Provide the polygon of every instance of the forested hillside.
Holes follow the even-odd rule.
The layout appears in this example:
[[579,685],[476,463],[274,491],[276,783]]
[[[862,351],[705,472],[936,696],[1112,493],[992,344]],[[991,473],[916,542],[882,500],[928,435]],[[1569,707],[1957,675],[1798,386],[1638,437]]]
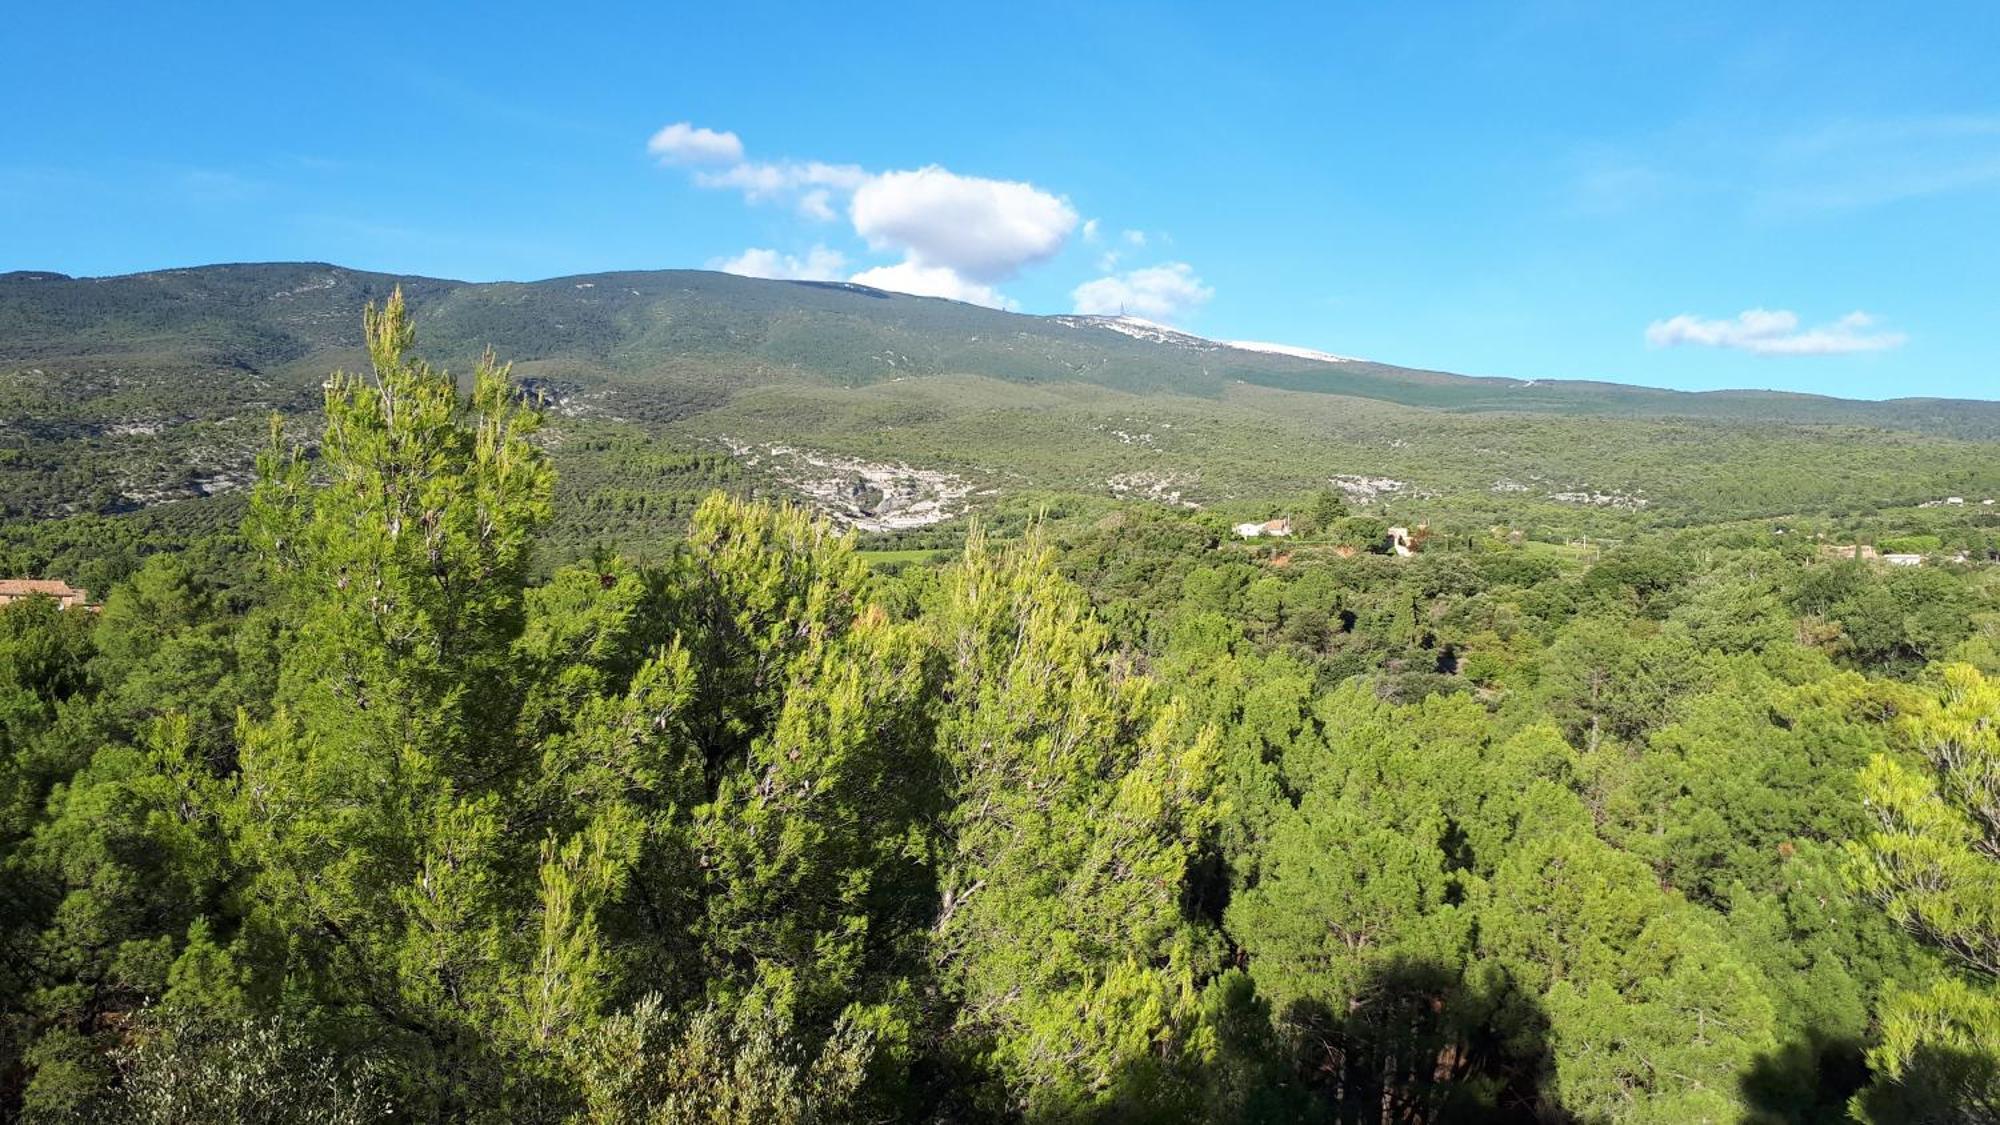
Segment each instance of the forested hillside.
[[[0,1115],[31,1121],[1191,1121],[1962,1122],[2000,1114],[2000,525],[1979,501],[1883,514],[1848,477],[1805,483],[1772,467],[1775,518],[1629,519],[1612,545],[1537,541],[1444,502],[1407,558],[1389,551],[1384,510],[1406,501],[1297,480],[1234,504],[1296,513],[1289,540],[1239,540],[1229,507],[1023,488],[874,550],[765,476],[769,461],[707,449],[686,432],[565,414],[542,368],[475,358],[459,380],[420,357],[532,344],[496,302],[546,298],[544,287],[420,288],[369,313],[359,338],[310,292],[287,335],[252,341],[226,316],[200,331],[113,286],[75,321],[5,306],[15,341],[75,339],[207,359],[156,385],[257,452],[245,499],[0,525],[0,569],[90,583],[100,613],[28,597],[0,609]],[[1992,446],[1880,428],[1853,445],[1936,459],[1982,481]],[[1393,407],[1511,441],[1560,439],[1536,421]],[[255,404],[192,375],[232,363],[269,388]],[[775,404],[718,379],[732,435]],[[1892,568],[1851,546],[1859,527],[1924,563]],[[1749,422],[1698,431],[1700,441],[1784,440]],[[16,449],[107,449],[53,428]],[[1169,420],[1226,419],[1255,389]],[[1802,427],[1796,449],[1840,450],[1840,433]],[[306,367],[344,349],[345,376]],[[16,376],[10,394],[61,392]],[[812,379],[769,389],[810,399]]]
[[1678,393],[1600,383],[1469,378],[1363,361],[1324,361],[1250,350],[1114,318],[1028,316],[845,284],[767,281],[699,271],[599,274],[528,283],[475,284],[361,273],[322,264],[214,266],[91,280],[22,272],[0,277],[0,516],[142,513],[185,531],[233,524],[272,410],[288,417],[294,440],[311,441],[325,372],[361,361],[360,309],[401,283],[420,317],[423,355],[465,371],[489,345],[514,360],[516,377],[547,407],[545,438],[575,503],[559,506],[571,554],[593,544],[572,513],[588,510],[627,549],[663,549],[707,490],[807,497],[862,529],[900,530],[1046,493],[1222,508],[1329,486],[1398,504],[1404,518],[1524,526],[1560,539],[1722,519],[1844,514],[2000,494],[2000,405],[1908,399],[1877,403],[1759,392]]

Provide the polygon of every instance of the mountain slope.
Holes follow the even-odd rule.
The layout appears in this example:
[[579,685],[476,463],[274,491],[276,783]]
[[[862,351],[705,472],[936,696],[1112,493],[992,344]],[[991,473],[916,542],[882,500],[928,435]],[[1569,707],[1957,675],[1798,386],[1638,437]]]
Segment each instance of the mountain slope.
[[50,273],[0,274],[0,363],[111,354],[180,354],[261,369],[326,349],[359,346],[359,307],[399,284],[419,310],[430,349],[466,355],[487,343],[520,361],[566,358],[632,373],[681,357],[784,366],[837,381],[864,382],[913,374],[971,373],[1024,382],[1078,381],[1125,389],[1212,395],[1234,382],[1440,408],[1865,424],[1978,437],[2000,437],[2000,402],[1904,398],[1876,403],[1771,391],[1679,392],[1605,382],[1469,377],[1341,357],[1278,344],[1217,342],[1129,318],[1025,315],[839,283],[767,281],[704,271],[655,271],[582,275],[529,283],[470,283],[359,272],[317,263],[207,266],[101,279],[73,279]]
[[270,411],[309,416],[327,370],[360,364],[360,309],[400,285],[418,312],[420,348],[460,370],[489,345],[552,404],[562,432],[600,442],[662,441],[690,455],[728,454],[749,475],[816,496],[896,494],[896,471],[948,473],[966,496],[1045,488],[1210,504],[1380,477],[1396,499],[1487,516],[1541,504],[1599,521],[1704,509],[1741,513],[1797,511],[1841,502],[1912,503],[1950,492],[1992,491],[2000,403],[1910,399],[1876,403],[1760,391],[1684,393],[1606,383],[1472,378],[1259,343],[1232,345],[1125,318],[1024,315],[838,283],[768,281],[700,271],[609,272],[526,283],[477,284],[347,270],[324,264],[221,265],[91,280],[38,272],[0,275],[0,514],[33,515],[128,507],[238,488]]

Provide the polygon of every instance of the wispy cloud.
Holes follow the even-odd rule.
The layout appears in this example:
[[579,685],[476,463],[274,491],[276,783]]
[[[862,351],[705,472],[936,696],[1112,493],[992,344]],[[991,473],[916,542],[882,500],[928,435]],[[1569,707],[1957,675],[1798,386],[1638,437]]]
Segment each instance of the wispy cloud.
[[1937,196],[2000,188],[2000,115],[1940,115],[1920,117],[1834,121],[1778,139],[1765,163],[1766,174],[1753,197],[1760,212],[1771,215],[1857,210]]
[[1654,348],[1688,345],[1734,349],[1759,355],[1784,356],[1825,356],[1889,350],[1901,346],[1908,339],[1903,333],[1875,330],[1877,319],[1862,311],[1852,312],[1827,325],[1802,329],[1799,316],[1790,310],[1748,309],[1732,319],[1707,319],[1685,314],[1651,323],[1645,333],[1647,343]]
[[733,132],[717,131],[683,122],[668,124],[654,133],[648,142],[648,151],[663,163],[680,164],[733,163],[742,161],[744,152],[740,138]]
[[1891,158],[1840,174],[1818,177],[1805,175],[1760,191],[1755,199],[1761,213],[1787,215],[1805,212],[1848,211],[1973,190],[2000,188],[2000,152],[1990,156],[1901,161]]
[[215,204],[238,203],[261,194],[267,186],[261,181],[227,169],[187,168],[174,173],[172,178],[176,190],[189,201],[201,204]]
[[711,261],[708,268],[749,277],[785,280],[836,280],[844,273],[847,263],[844,254],[822,245],[816,245],[803,256],[796,256],[765,248],[750,248],[731,258]]
[[1844,119],[1831,122],[1784,137],[1779,146],[1782,154],[1792,156],[1850,152],[1857,149],[1985,139],[2000,140],[2000,114],[1945,114],[1928,116],[1872,119]]
[[1583,215],[1600,217],[1621,216],[1654,206],[1667,195],[1672,186],[1670,177],[1661,170],[1640,160],[1615,154],[1595,153],[1582,158],[1568,182],[1568,204],[1570,209]]
[[721,170],[696,172],[694,179],[698,185],[706,188],[737,190],[750,203],[785,202],[795,205],[802,216],[818,221],[830,221],[837,216],[833,205],[835,192],[845,198],[868,180],[869,174],[859,166],[811,161],[779,161],[775,162],[739,162]]
[[1213,297],[1215,291],[1204,283],[1190,265],[1184,262],[1171,262],[1161,265],[1098,278],[1077,287],[1072,294],[1074,311],[1088,315],[1132,315],[1158,321],[1172,321],[1197,309]]
[[1641,148],[1591,148],[1571,156],[1564,182],[1568,207],[1579,214],[1613,216],[1674,203],[1698,201],[1706,214],[1735,212],[1761,222],[1813,219],[1921,199],[1977,191],[2000,192],[2000,114],[1953,114],[1915,117],[1818,121],[1786,129],[1747,129],[1732,121],[1682,124],[1648,139]]

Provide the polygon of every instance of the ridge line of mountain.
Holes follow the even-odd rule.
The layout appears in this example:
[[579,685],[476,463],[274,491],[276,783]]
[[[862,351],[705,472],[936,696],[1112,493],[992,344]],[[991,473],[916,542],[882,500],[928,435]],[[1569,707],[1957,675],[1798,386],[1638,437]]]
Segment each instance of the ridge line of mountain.
[[[318,261],[212,263],[100,276],[73,276],[56,271],[24,269],[0,273],[0,292],[67,282],[93,286],[260,271],[327,271],[369,283],[417,285],[435,296],[470,290],[589,288],[601,285],[696,280],[706,286],[730,286],[748,294],[767,286],[862,297],[889,302],[920,302],[993,323],[1034,325],[1043,332],[1101,330],[1135,344],[1166,348],[1230,349],[1232,362],[1256,364],[1264,378],[1242,379],[1288,390],[1319,390],[1299,382],[1338,371],[1367,383],[1385,379],[1451,383],[1465,390],[1501,391],[1530,402],[1424,403],[1401,396],[1362,390],[1332,391],[1419,405],[1486,411],[1524,409],[1540,413],[1566,404],[1583,413],[1601,412],[1586,402],[1566,403],[1564,399],[1600,396],[1651,401],[1625,404],[1647,413],[1680,414],[1675,405],[1741,403],[1865,412],[1871,408],[1948,411],[1958,409],[2000,412],[2000,400],[1920,396],[1868,399],[1755,387],[1687,390],[1608,380],[1475,375],[1329,354],[1292,345],[1215,339],[1133,317],[1019,313],[939,298],[902,294],[847,282],[752,278],[700,269],[615,270],[561,275],[535,280],[476,281],[365,269]],[[1114,340],[1096,339],[1092,343],[1120,347]]]

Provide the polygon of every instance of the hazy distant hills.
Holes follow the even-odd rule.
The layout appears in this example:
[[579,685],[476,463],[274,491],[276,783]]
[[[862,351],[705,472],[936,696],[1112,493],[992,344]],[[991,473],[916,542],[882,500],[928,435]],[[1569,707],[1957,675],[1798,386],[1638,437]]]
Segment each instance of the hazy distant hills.
[[[1025,491],[1053,491],[1193,505],[1247,505],[1334,484],[1360,499],[1499,522],[1533,520],[1560,527],[1917,504],[1948,494],[2000,494],[2000,403],[1914,399],[1868,402],[1759,391],[1684,393],[1607,383],[1479,378],[1226,344],[1123,318],[1023,315],[840,283],[766,281],[698,270],[604,273],[525,283],[469,283],[287,263],[209,266],[89,280],[31,271],[0,275],[0,516],[117,511],[238,490],[272,411],[296,417],[305,435],[327,371],[360,365],[360,309],[400,285],[418,313],[420,350],[462,371],[489,345],[551,404],[559,458],[609,527],[624,513],[671,510],[661,492],[685,464],[801,494],[854,519],[920,520]],[[655,485],[629,478],[642,455],[661,473]]]

